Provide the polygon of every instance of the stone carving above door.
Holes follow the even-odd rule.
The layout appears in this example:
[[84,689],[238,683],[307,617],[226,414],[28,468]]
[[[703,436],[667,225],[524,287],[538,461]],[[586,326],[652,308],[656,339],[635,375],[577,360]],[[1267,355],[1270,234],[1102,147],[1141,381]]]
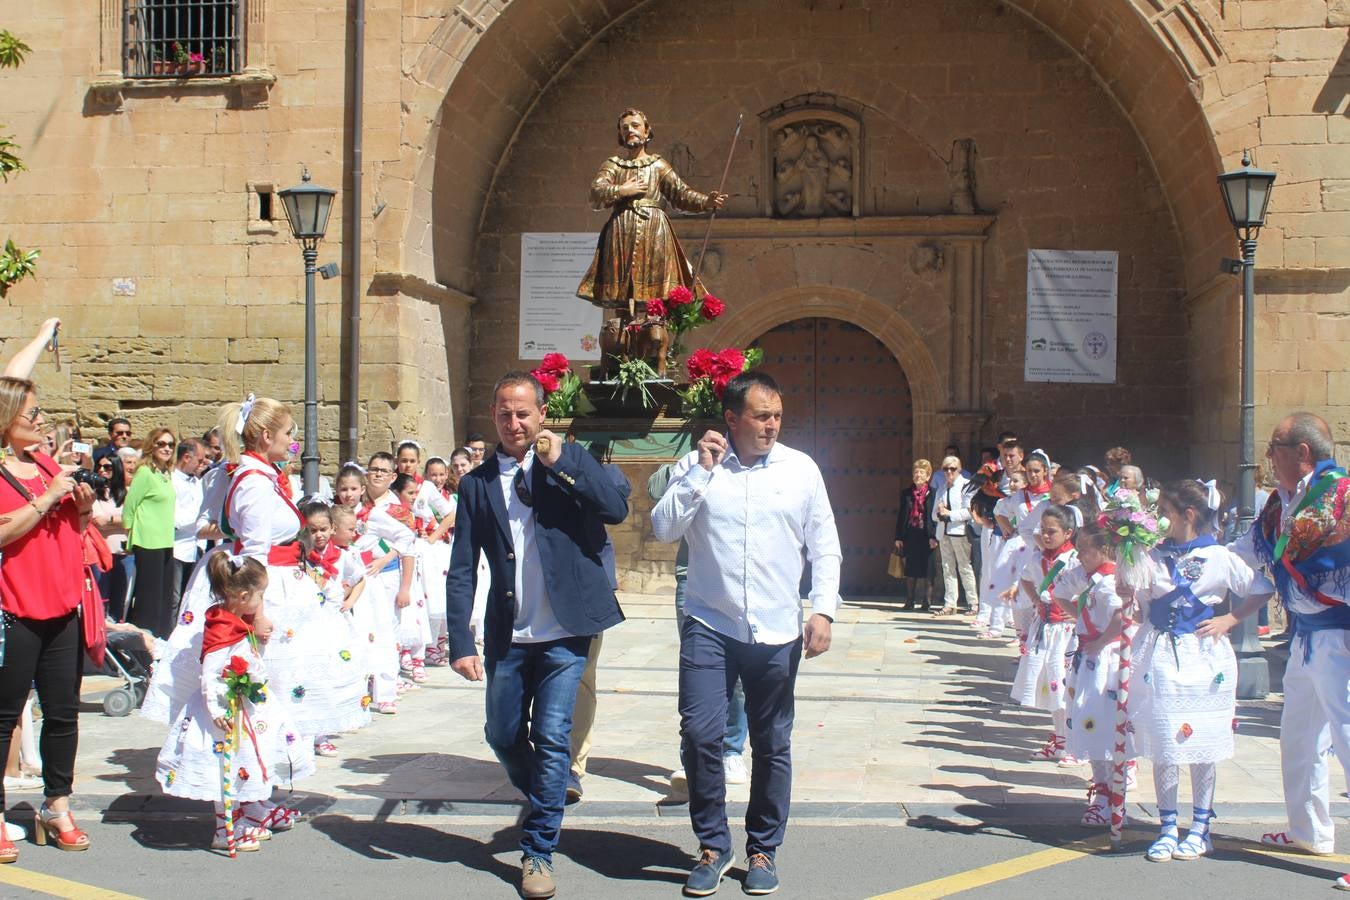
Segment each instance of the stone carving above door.
[[862,133],[861,108],[849,101],[832,95],[812,94],[793,98],[761,114],[765,136],[764,167],[766,184],[771,186],[765,198],[764,211],[768,217],[778,219],[813,219],[859,217],[862,188]]
[[783,218],[814,218],[854,215],[854,199],[857,192],[855,166],[856,150],[853,134],[841,124],[825,119],[806,119],[778,127],[773,132],[774,214]]

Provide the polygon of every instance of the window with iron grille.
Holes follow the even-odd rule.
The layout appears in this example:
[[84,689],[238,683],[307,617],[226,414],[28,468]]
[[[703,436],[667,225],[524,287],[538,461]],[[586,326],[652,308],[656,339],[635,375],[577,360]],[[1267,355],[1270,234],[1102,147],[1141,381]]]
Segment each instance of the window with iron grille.
[[243,52],[244,0],[125,0],[124,39],[124,72],[127,77],[144,78],[178,78],[203,75],[227,75],[239,73],[244,67]]

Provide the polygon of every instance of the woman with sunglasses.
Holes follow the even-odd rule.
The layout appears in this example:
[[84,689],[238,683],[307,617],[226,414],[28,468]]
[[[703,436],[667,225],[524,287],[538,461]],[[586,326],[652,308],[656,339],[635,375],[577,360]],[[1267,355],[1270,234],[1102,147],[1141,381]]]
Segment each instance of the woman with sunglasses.
[[128,535],[127,544],[135,559],[136,572],[132,607],[128,621],[166,640],[174,627],[176,570],[172,553],[174,540],[175,490],[171,479],[177,442],[169,428],[153,429],[142,447],[142,461],[127,492],[123,506],[123,522]]
[[[76,483],[52,458],[33,449],[42,443],[44,422],[32,381],[0,376],[0,422],[4,422],[3,444],[8,448],[0,465],[0,542],[5,562],[0,568],[0,604],[3,608],[4,658],[0,671],[0,759],[6,758],[16,723],[35,681],[43,713],[41,739],[45,803],[38,808],[38,843],[52,841],[63,850],[86,850],[89,838],[77,828],[69,813],[77,745],[79,692],[84,654],[78,608],[82,600],[84,569],[80,534],[88,522],[94,498],[89,486]],[[0,863],[16,862],[18,850],[6,835],[0,832]],[[0,786],[0,811],[4,797]]]
[[127,492],[127,485],[120,456],[115,453],[102,457],[93,467],[94,474],[106,480],[106,485],[96,489],[91,521],[104,537],[113,555],[114,565],[106,572],[96,572],[101,595],[108,601],[108,615],[118,619],[123,617],[127,589],[134,569],[134,557],[126,551],[126,530],[123,523],[123,508]]

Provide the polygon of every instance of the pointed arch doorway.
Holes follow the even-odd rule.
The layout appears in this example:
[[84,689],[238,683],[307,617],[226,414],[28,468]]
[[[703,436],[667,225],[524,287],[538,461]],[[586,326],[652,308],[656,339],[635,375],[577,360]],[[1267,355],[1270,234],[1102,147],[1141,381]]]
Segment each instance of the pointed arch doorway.
[[841,592],[845,597],[894,596],[898,588],[887,572],[902,477],[907,478],[913,457],[913,418],[910,388],[904,372],[892,352],[866,329],[839,319],[815,317],[792,320],[767,331],[752,343],[764,349],[763,369],[778,381],[783,391],[784,423],[781,438],[786,445],[810,454],[822,471],[838,527],[843,554]]

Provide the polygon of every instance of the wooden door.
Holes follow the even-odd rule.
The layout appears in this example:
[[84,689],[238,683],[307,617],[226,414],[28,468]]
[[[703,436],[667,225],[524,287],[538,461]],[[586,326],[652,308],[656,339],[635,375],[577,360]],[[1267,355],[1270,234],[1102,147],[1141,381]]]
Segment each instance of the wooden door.
[[837,522],[844,559],[841,590],[845,596],[894,596],[898,587],[886,572],[902,480],[907,479],[912,458],[912,410],[908,382],[896,359],[880,341],[864,329],[841,320],[810,318],[795,320],[767,332],[754,343],[766,351],[762,368],[779,382],[784,394],[784,427],[780,438],[786,445],[810,454],[821,468]]

